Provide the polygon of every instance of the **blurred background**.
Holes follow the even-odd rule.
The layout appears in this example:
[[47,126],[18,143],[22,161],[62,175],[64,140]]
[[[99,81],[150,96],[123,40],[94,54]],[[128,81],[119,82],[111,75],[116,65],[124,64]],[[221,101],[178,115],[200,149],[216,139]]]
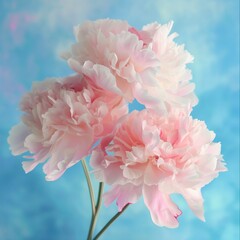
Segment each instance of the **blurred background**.
[[[33,1],[23,0],[0,0],[0,7],[0,240],[85,240],[90,219],[90,202],[80,163],[70,169],[58,180],[54,182],[46,182],[40,166],[26,176],[21,167],[22,157],[13,157],[10,152],[6,141],[10,127],[19,122],[21,114],[18,107],[19,100],[24,93],[30,90],[33,81],[40,80],[53,76],[64,76],[72,73],[66,63],[58,55],[74,42],[73,26],[81,23],[85,20],[93,20],[101,18],[113,18],[127,20],[131,25],[140,28],[145,24],[155,21],[162,23],[166,23],[171,20],[175,22],[173,30],[179,33],[177,43],[183,43],[195,58],[194,64],[189,65],[193,73],[193,80],[196,84],[196,91],[200,101],[193,111],[194,117],[205,121],[210,129],[215,131],[217,135],[216,140],[222,142],[222,152],[229,171],[221,174],[217,179],[203,189],[206,223],[202,222],[195,217],[181,197],[174,197],[177,203],[183,211],[183,215],[179,217],[180,225],[178,229],[170,229],[158,227],[153,224],[149,213],[142,200],[128,208],[125,212],[100,239],[107,240],[159,240],[214,240],[232,240],[239,239],[239,0],[147,0],[114,0],[87,1],[81,0],[37,0]],[[100,230],[103,225],[117,210],[114,205],[108,208],[103,206],[96,230]]]

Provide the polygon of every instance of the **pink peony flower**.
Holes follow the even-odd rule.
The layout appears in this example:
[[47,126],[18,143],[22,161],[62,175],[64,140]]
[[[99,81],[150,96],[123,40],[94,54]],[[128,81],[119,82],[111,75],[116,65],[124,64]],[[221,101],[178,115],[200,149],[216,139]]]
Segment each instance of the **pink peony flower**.
[[165,226],[173,228],[178,226],[177,217],[181,214],[181,210],[177,206],[171,199],[170,195],[174,193],[179,193],[185,198],[189,206],[199,219],[204,220],[203,209],[203,201],[201,193],[201,188],[217,177],[219,172],[226,170],[220,152],[220,143],[212,143],[215,136],[213,132],[208,130],[204,122],[192,119],[189,115],[178,111],[171,111],[167,117],[146,109],[140,112],[135,111],[122,118],[116,128],[116,132],[102,140],[101,145],[96,148],[92,153],[91,158],[91,166],[93,167],[95,176],[98,180],[111,185],[111,189],[105,194],[104,198],[107,205],[116,200],[120,212],[127,203],[135,203],[142,194],[144,201],[149,210],[154,223],[161,226]]
[[79,161],[85,156],[89,154],[92,146],[102,137],[111,133],[115,125],[119,118],[127,113],[128,109],[125,100],[119,95],[115,93],[114,86],[106,86],[104,90],[102,85],[114,77],[106,68],[94,66],[90,70],[85,66],[85,74],[68,77],[61,79],[52,79],[34,84],[32,91],[24,96],[21,102],[21,109],[24,113],[21,123],[12,128],[10,135],[8,140],[13,154],[18,155],[28,151],[32,154],[27,157],[34,160],[23,162],[23,167],[26,172],[33,170],[38,164],[47,161],[44,165],[43,169],[46,175],[46,180],[55,180],[61,176],[67,168],[71,167]]
[[67,52],[65,56],[71,68],[77,72],[81,71],[81,67],[87,60],[93,64],[98,64],[108,67],[116,79],[116,85],[121,90],[122,94],[129,102],[135,98],[148,108],[158,109],[158,111],[168,111],[169,106],[172,106],[189,109],[197,103],[197,99],[193,92],[194,88],[194,84],[188,82],[192,79],[190,70],[186,69],[186,65],[192,61],[192,56],[185,50],[183,45],[178,45],[172,40],[176,37],[176,33],[169,35],[172,26],[172,22],[166,25],[161,25],[154,23],[143,27],[143,30],[139,31],[129,25],[126,21],[104,19],[92,22],[88,21],[74,29],[77,42],[72,47],[71,52]]

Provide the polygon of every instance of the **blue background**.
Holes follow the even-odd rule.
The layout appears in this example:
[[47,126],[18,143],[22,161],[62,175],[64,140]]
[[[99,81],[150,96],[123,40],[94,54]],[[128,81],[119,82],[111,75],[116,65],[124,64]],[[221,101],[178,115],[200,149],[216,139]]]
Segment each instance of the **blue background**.
[[[140,28],[145,24],[155,21],[165,23],[173,19],[175,23],[173,30],[180,34],[176,41],[185,44],[187,49],[195,56],[194,64],[190,66],[193,72],[193,79],[196,84],[196,91],[200,101],[193,111],[194,117],[205,121],[210,129],[217,133],[216,141],[222,141],[222,151],[229,170],[203,189],[206,223],[201,222],[193,215],[181,197],[175,197],[178,204],[183,211],[183,215],[179,218],[180,227],[176,229],[170,229],[158,227],[153,224],[148,211],[141,199],[137,204],[130,206],[127,210],[102,237],[103,240],[119,240],[123,239],[132,240],[176,240],[232,240],[239,239],[239,54],[239,2],[235,0],[195,0],[191,1],[179,0],[156,0],[116,1],[104,0],[98,1],[90,0],[86,1],[80,0],[38,0],[32,1],[22,0],[0,0],[0,7],[0,240],[85,240],[90,214],[90,207],[87,189],[80,163],[71,168],[58,180],[54,182],[46,182],[40,166],[26,176],[21,167],[22,157],[15,157],[11,156],[6,140],[10,128],[19,121],[21,113],[18,108],[18,104],[21,97],[25,92],[30,90],[32,81],[44,79],[51,76],[64,76],[72,72],[64,61],[60,59],[59,54],[74,42],[72,27],[88,19],[108,18],[115,18],[127,20],[133,26]],[[108,208],[103,207],[97,228],[98,231],[103,225],[116,211],[116,207],[112,206]]]

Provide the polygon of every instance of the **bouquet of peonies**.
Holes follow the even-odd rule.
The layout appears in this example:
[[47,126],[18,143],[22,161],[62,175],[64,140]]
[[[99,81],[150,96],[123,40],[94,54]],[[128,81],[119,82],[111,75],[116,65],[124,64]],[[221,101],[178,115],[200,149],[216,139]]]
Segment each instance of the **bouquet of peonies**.
[[[107,228],[126,208],[130,204],[136,203],[142,195],[154,223],[160,226],[174,228],[178,226],[177,218],[182,212],[170,198],[171,194],[178,193],[183,196],[192,210],[200,219],[204,221],[203,206],[203,199],[201,193],[201,188],[217,177],[219,172],[226,171],[221,154],[221,144],[213,142],[215,136],[214,132],[208,130],[205,123],[191,117],[192,108],[197,104],[197,98],[194,93],[194,84],[190,82],[191,78],[191,71],[185,66],[193,61],[193,57],[185,50],[183,45],[177,45],[174,41],[176,33],[170,34],[173,22],[163,25],[153,23],[145,26],[139,31],[124,21],[105,19],[92,22],[88,21],[74,29],[76,40],[70,51],[64,53],[64,57],[71,68],[75,71],[75,75],[62,78],[53,78],[33,84],[32,91],[22,98],[20,106],[23,114],[21,123],[13,127],[8,140],[13,154],[18,155],[28,151],[32,155],[25,157],[33,160],[23,162],[23,167],[26,173],[32,170],[40,163],[44,163],[43,170],[46,175],[46,180],[52,181],[57,179],[70,167],[81,161],[84,169],[90,192],[92,207],[92,219],[89,229],[88,240],[97,239]],[[119,211],[93,239],[94,229],[101,204],[102,196],[107,206],[116,200]],[[89,172],[85,159],[89,155],[93,174],[100,184],[97,202],[95,200]],[[145,106],[145,110],[129,112],[129,104],[135,100]],[[104,182],[111,186],[106,193],[102,194]]]

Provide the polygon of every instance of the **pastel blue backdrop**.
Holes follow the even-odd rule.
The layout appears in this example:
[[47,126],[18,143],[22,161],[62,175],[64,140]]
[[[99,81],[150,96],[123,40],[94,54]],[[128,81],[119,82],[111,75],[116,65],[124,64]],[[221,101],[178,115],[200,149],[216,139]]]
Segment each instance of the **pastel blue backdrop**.
[[[80,164],[71,168],[58,180],[54,182],[46,182],[40,166],[26,176],[21,167],[22,157],[13,157],[10,152],[6,141],[9,129],[20,120],[20,113],[18,106],[19,100],[23,94],[31,89],[32,81],[41,80],[51,76],[64,76],[72,72],[67,65],[58,55],[74,41],[72,27],[88,19],[94,20],[107,17],[127,20],[131,25],[140,28],[145,24],[155,21],[165,23],[173,19],[175,23],[173,30],[180,34],[176,41],[185,44],[187,49],[194,55],[195,60],[191,67],[193,74],[193,80],[196,84],[196,91],[200,100],[193,112],[194,117],[205,121],[210,129],[217,133],[216,141],[222,141],[222,152],[229,171],[221,174],[217,179],[203,189],[206,222],[202,222],[195,217],[181,197],[175,197],[178,204],[183,211],[183,215],[179,218],[180,226],[176,229],[170,229],[158,227],[153,224],[148,211],[141,200],[137,204],[130,206],[126,212],[117,220],[101,239],[106,240],[176,240],[232,240],[239,239],[239,0],[195,0],[191,1],[179,0],[138,0],[134,1],[120,0],[113,1],[109,0],[94,1],[72,0],[37,0],[33,1],[21,0],[0,0],[0,7],[0,240],[85,240],[90,213],[90,207],[87,189]],[[98,231],[103,225],[116,211],[115,205],[109,208],[103,207],[97,228]]]

